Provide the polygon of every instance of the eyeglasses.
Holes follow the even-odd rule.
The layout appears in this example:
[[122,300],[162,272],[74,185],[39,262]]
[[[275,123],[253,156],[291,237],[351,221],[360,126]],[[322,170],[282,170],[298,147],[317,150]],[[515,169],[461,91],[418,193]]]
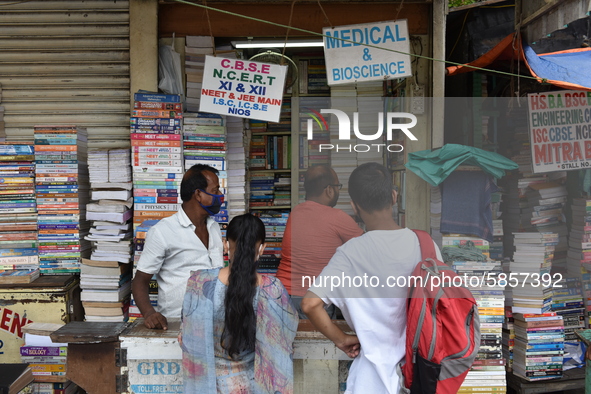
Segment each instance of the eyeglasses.
[[337,187],[339,189],[337,190],[341,190],[343,185],[341,184],[329,184],[328,186],[327,184],[327,188],[329,186]]

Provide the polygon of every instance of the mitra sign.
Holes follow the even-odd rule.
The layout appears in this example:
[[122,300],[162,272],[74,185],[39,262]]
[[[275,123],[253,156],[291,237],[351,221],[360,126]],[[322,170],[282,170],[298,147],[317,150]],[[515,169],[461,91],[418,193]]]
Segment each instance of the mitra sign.
[[200,111],[275,122],[279,122],[287,66],[218,57],[206,56],[200,102]]
[[324,49],[326,62],[328,85],[344,84],[363,81],[372,81],[406,77],[411,76],[410,39],[406,20],[393,21],[335,27],[331,28],[323,28],[324,40]]
[[539,173],[563,170],[571,170],[591,168],[591,92],[575,91],[558,91],[532,94],[528,94],[529,118],[531,149],[534,173]]

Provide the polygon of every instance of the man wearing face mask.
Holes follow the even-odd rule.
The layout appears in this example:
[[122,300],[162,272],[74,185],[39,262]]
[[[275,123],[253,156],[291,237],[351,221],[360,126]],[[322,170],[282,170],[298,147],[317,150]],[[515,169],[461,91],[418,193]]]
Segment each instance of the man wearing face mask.
[[[150,328],[167,329],[167,318],[180,317],[187,281],[192,271],[219,267],[223,266],[223,245],[219,224],[209,216],[218,214],[225,198],[221,192],[216,168],[199,164],[190,168],[185,174],[182,180],[180,193],[182,201],[181,209],[174,215],[161,220],[149,230],[132,285],[134,299],[144,318],[146,327]],[[158,284],[158,304],[155,309],[151,304],[149,298],[149,282],[155,274]]]
[[[306,171],[304,182],[304,188],[306,192],[306,201],[296,206],[289,216],[282,244],[282,257],[276,276],[283,283],[302,319],[306,318],[300,307],[301,300],[309,285],[302,284],[302,278],[318,276],[339,247],[352,238],[360,236],[363,232],[351,217],[341,210],[334,208],[339,198],[339,191],[342,186],[335,171],[331,167],[324,165],[315,165]],[[335,309],[331,307],[328,311],[331,317],[335,318]]]

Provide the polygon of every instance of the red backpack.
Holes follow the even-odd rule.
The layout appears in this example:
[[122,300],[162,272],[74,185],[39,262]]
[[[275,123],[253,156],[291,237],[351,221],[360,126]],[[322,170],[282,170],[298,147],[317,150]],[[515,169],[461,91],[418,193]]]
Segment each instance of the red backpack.
[[[457,393],[469,370],[477,354],[480,344],[480,322],[476,303],[470,291],[465,286],[458,286],[459,279],[453,282],[453,278],[458,276],[451,268],[437,258],[432,239],[428,233],[418,230],[414,230],[419,240],[422,258],[413,271],[412,277],[423,277],[423,285],[410,283],[408,296],[406,338],[406,355],[399,365],[402,375],[401,387],[406,387],[413,394],[446,394]],[[444,273],[452,282],[444,281],[439,286],[436,279],[434,283],[428,278],[437,276],[441,278]]]

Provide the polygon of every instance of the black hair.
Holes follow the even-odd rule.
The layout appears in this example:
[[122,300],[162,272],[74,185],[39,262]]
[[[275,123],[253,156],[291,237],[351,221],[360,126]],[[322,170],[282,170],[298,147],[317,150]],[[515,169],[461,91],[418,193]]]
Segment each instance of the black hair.
[[257,286],[257,269],[258,263],[255,259],[257,243],[265,243],[265,226],[259,218],[247,213],[234,217],[230,222],[227,229],[227,238],[235,243],[235,249],[230,268],[229,281],[224,301],[225,313],[225,324],[221,340],[221,345],[232,358],[245,350],[253,351],[255,346],[256,332],[256,316],[254,311],[253,302]]
[[350,176],[348,186],[349,195],[354,203],[368,213],[387,208],[393,205],[392,194],[393,188],[392,177],[388,169],[382,165],[374,162],[362,164],[353,171]]
[[306,194],[306,199],[320,196],[326,187],[334,182],[334,177],[330,167],[326,165],[320,165],[311,166],[305,174],[304,183],[304,187]]
[[203,173],[205,171],[209,171],[218,176],[219,171],[213,167],[203,164],[196,164],[191,167],[185,174],[181,182],[180,190],[181,200],[184,202],[190,201],[195,191],[200,189],[204,191],[207,187],[207,180]]

